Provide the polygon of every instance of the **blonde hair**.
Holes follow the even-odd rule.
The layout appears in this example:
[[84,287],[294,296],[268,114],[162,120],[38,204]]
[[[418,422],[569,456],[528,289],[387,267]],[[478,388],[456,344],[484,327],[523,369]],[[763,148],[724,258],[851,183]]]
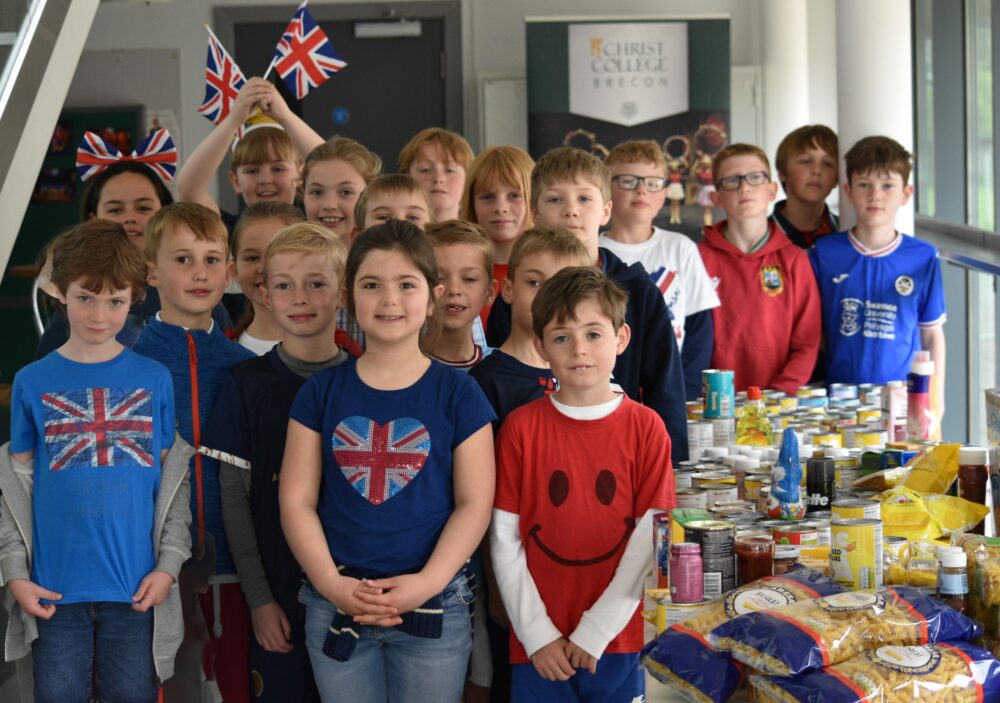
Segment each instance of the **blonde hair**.
[[[487,149],[478,155],[468,169],[461,208],[464,219],[470,222],[477,222],[474,199],[477,191],[503,184],[519,190],[527,201],[531,197],[531,176],[535,161],[523,150],[514,146],[495,146]],[[524,227],[529,228],[534,224],[529,208],[525,215]]]
[[652,163],[666,178],[667,172],[667,165],[664,153],[660,145],[652,140],[630,140],[618,144],[611,150],[604,162],[609,166],[619,163]]
[[408,173],[417,156],[419,149],[426,144],[439,147],[446,155],[460,165],[467,171],[473,159],[474,154],[467,140],[460,134],[441,128],[434,127],[422,130],[412,137],[400,152],[398,160],[398,169],[400,173]]
[[258,165],[277,160],[292,162],[299,169],[302,165],[302,158],[291,138],[284,129],[277,127],[259,127],[249,131],[240,139],[232,153],[230,170],[234,175],[240,167],[248,165]]
[[433,222],[434,211],[427,191],[419,185],[415,179],[407,174],[385,174],[374,179],[360,194],[356,203],[354,213],[356,226],[360,231],[365,228],[368,203],[370,199],[384,195],[407,194],[418,194],[426,204],[429,221]]
[[546,252],[560,258],[576,259],[583,266],[592,264],[586,247],[578,238],[568,231],[561,228],[545,226],[537,226],[528,230],[515,242],[510,255],[508,266],[507,278],[514,280],[516,272],[524,258],[542,252]]
[[483,257],[483,262],[487,275],[492,278],[494,253],[492,242],[481,227],[477,224],[462,220],[448,220],[443,222],[429,225],[425,230],[434,247],[457,245],[470,245],[478,249]]
[[381,158],[373,153],[360,143],[350,138],[339,136],[335,136],[313,149],[306,157],[303,169],[303,183],[307,182],[309,172],[313,165],[319,162],[338,160],[344,161],[356,170],[367,186],[381,173],[382,165]]
[[263,256],[264,277],[266,281],[269,261],[278,253],[294,252],[310,255],[320,255],[328,260],[342,284],[344,276],[348,251],[347,246],[340,237],[329,231],[326,227],[314,222],[299,222],[281,229],[270,242]]
[[611,197],[610,186],[610,172],[606,164],[594,155],[574,147],[558,147],[546,152],[535,164],[531,178],[531,205],[536,208],[541,191],[555,183],[562,182],[572,183],[581,180],[589,182],[601,191],[604,203],[609,202]]
[[728,159],[740,156],[752,156],[756,157],[762,161],[769,176],[771,171],[770,163],[766,154],[761,148],[754,145],[743,143],[735,143],[725,147],[718,152],[713,159],[712,166],[713,181],[718,182],[722,164]]
[[191,202],[178,202],[161,208],[148,222],[144,230],[145,248],[145,256],[148,261],[155,261],[163,238],[168,233],[180,226],[186,226],[194,235],[197,241],[212,241],[221,243],[224,249],[228,248],[228,232],[219,215],[205,206]]

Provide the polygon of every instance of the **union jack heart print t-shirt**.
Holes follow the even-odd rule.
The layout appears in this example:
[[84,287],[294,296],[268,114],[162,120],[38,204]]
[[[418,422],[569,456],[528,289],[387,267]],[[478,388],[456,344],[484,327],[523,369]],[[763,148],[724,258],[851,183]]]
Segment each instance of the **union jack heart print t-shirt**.
[[418,381],[405,389],[386,391],[369,387],[358,377],[355,358],[313,375],[298,392],[290,417],[321,435],[323,474],[317,510],[335,563],[372,577],[416,572],[425,566],[454,507],[452,463],[453,450],[496,417],[480,388],[468,375],[434,361]]
[[160,482],[160,451],[171,446],[174,434],[173,392],[169,372],[160,364],[126,349],[107,362],[85,363],[71,361],[55,351],[22,369],[14,379],[11,413],[11,452],[34,452],[33,535],[32,581],[64,595],[59,604],[86,602],[130,602],[142,578],[154,568],[152,536],[155,502]]

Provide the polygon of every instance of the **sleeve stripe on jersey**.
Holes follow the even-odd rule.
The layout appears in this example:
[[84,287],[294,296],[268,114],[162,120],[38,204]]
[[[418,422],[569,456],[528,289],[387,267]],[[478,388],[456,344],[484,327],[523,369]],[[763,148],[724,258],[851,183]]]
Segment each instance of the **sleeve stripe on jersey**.
[[932,329],[941,326],[945,322],[947,318],[947,314],[942,314],[937,320],[926,322],[919,322],[918,325],[920,329]]
[[251,468],[251,462],[247,460],[225,452],[202,446],[196,451],[201,454],[225,463],[230,464],[238,468],[249,471]]

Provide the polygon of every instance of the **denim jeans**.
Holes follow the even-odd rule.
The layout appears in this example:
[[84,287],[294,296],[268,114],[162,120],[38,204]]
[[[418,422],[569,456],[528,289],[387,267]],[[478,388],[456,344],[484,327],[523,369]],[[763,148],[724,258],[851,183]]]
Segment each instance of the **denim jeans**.
[[50,620],[38,619],[38,639],[32,644],[35,703],[89,703],[93,698],[100,703],[148,703],[156,701],[158,688],[152,654],[153,610],[142,613],[134,611],[128,603],[99,602],[63,605],[57,604],[55,613]]
[[321,650],[337,609],[308,584],[303,586],[299,599],[306,605],[306,642],[320,695],[324,703],[347,701],[354,703],[459,703],[468,669],[472,642],[470,607],[474,597],[464,574],[460,574],[448,584],[443,594],[444,621],[441,638],[432,639],[413,636],[390,627],[360,627],[360,639],[349,661],[340,662],[326,656]]

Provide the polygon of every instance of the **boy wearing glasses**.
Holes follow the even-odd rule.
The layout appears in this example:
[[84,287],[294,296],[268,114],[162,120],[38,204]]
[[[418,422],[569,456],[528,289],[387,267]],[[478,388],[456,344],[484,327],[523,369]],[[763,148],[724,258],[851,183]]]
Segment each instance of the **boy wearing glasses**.
[[769,160],[760,148],[746,144],[733,144],[722,149],[712,161],[716,192],[711,195],[714,206],[725,211],[728,219],[704,230],[704,239],[698,246],[707,270],[715,283],[721,306],[712,310],[716,337],[712,368],[733,369],[736,390],[744,390],[751,385],[776,389],[792,394],[808,381],[815,365],[821,336],[821,310],[818,289],[807,254],[791,242],[768,216],[768,205],[776,198],[777,184],[771,181]]
[[612,252],[627,264],[641,263],[664,296],[682,361],[687,397],[700,397],[702,371],[710,366],[714,341],[712,312],[720,303],[693,241],[685,235],[655,227],[652,222],[664,205],[667,185],[665,156],[659,144],[651,140],[624,141],[612,150],[605,161],[611,172],[611,199],[613,204],[610,229],[599,238],[599,245]]

